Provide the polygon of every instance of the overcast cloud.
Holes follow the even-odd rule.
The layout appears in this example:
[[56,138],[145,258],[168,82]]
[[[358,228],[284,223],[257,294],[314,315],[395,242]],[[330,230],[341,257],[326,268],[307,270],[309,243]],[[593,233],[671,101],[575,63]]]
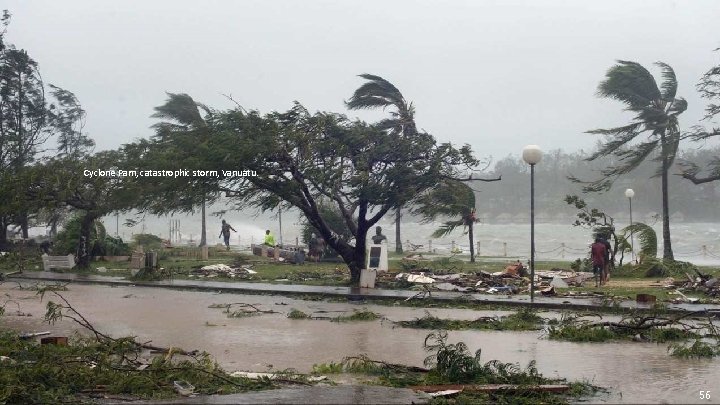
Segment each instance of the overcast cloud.
[[[5,0],[2,5],[14,15],[6,38],[38,60],[45,81],[75,92],[88,113],[86,131],[96,140],[99,150],[114,148],[133,139],[151,135],[152,108],[165,102],[165,91],[186,93],[215,108],[233,107],[221,94],[231,94],[243,107],[267,112],[288,109],[296,99],[310,109],[349,113],[342,104],[361,83],[358,73],[375,73],[393,82],[416,107],[418,125],[443,141],[471,144],[479,156],[518,154],[525,144],[536,143],[546,150],[560,148],[570,151],[593,148],[596,139],[582,131],[621,124],[627,119],[619,103],[594,97],[597,84],[616,59],[634,60],[648,67],[657,60],[666,62],[675,69],[679,82],[678,94],[690,102],[680,123],[686,128],[700,121],[705,104],[693,88],[701,75],[720,60],[720,37],[717,33],[720,5],[717,1],[351,1],[101,1]],[[360,117],[373,121],[381,117],[381,113],[362,113]]]

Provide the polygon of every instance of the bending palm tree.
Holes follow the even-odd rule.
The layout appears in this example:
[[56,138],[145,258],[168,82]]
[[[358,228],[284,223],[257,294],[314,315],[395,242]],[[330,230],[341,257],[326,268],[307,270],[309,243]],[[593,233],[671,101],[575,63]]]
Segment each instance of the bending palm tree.
[[[395,107],[396,111],[390,111],[391,118],[385,119],[376,124],[381,128],[405,136],[412,136],[418,133],[414,119],[414,110],[412,103],[408,103],[404,98],[402,94],[396,87],[386,80],[379,76],[368,74],[363,74],[359,76],[369,81],[358,88],[346,104],[350,110]],[[403,253],[400,232],[401,204],[396,207],[396,217],[395,221],[396,229],[396,253]]]
[[[599,96],[617,100],[627,105],[626,109],[635,113],[635,117],[631,123],[621,127],[606,129],[598,129],[587,132],[607,136],[607,140],[596,153],[586,159],[590,161],[603,156],[613,155],[619,159],[619,163],[601,171],[606,178],[596,181],[585,187],[584,191],[596,191],[607,190],[618,176],[629,172],[654,153],[659,153],[653,160],[659,162],[658,174],[662,181],[663,258],[673,260],[673,255],[670,238],[668,192],[668,172],[675,159],[680,139],[678,116],[687,109],[687,102],[681,98],[676,98],[677,82],[673,69],[667,64],[660,62],[655,63],[661,68],[663,82],[659,87],[651,73],[637,62],[620,61],[606,73],[606,79],[600,83],[598,90]],[[630,144],[643,133],[648,137],[636,144]]]
[[[183,134],[192,136],[195,142],[206,142],[210,132],[209,125],[202,116],[200,112],[200,107],[209,114],[209,110],[205,106],[194,101],[191,96],[184,94],[167,93],[169,98],[164,105],[155,107],[155,112],[151,117],[167,120],[152,126],[158,130],[158,138],[162,141],[174,141],[173,137]],[[207,246],[206,217],[206,211],[207,193],[203,191],[201,205],[201,235],[200,246]]]
[[448,220],[431,235],[435,238],[444,236],[461,226],[465,227],[467,233],[469,238],[470,252],[470,261],[475,262],[474,241],[473,228],[475,223],[480,221],[476,218],[475,199],[475,192],[467,185],[458,181],[447,181],[418,199],[418,208],[413,212],[422,216],[424,222],[428,222],[432,221],[439,216],[443,216],[447,218],[459,218],[452,220]]

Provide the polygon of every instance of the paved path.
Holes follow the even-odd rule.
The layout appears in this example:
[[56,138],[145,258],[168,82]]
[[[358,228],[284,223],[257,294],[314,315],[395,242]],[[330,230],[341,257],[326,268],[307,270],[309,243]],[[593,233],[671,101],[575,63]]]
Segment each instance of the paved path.
[[[251,294],[322,295],[346,297],[350,300],[377,299],[406,299],[417,295],[419,291],[407,290],[374,289],[330,286],[320,286],[242,282],[232,282],[176,279],[155,281],[133,281],[118,277],[69,273],[42,272],[27,272],[11,276],[12,280],[24,280],[47,281],[126,286],[156,287],[186,290],[220,291],[226,293]],[[531,303],[529,295],[510,295],[471,294],[455,292],[433,291],[432,298],[438,300],[449,300],[468,299],[488,304],[529,306]],[[603,307],[603,300],[599,298],[550,297],[536,296],[533,305],[539,308],[554,309],[592,310]],[[669,304],[667,308],[668,312],[684,313],[690,311],[707,311],[713,313],[716,317],[720,317],[720,304]],[[620,308],[645,310],[650,308],[632,301],[624,301],[619,303]]]

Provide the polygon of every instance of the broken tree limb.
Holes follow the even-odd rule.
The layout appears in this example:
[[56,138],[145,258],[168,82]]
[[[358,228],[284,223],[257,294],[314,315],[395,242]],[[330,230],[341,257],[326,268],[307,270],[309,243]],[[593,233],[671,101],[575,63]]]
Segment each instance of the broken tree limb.
[[570,385],[525,385],[503,384],[486,384],[482,385],[476,384],[444,384],[442,385],[435,385],[413,386],[407,387],[413,390],[429,393],[451,390],[457,390],[465,392],[484,393],[511,392],[540,392],[561,393],[570,390]]

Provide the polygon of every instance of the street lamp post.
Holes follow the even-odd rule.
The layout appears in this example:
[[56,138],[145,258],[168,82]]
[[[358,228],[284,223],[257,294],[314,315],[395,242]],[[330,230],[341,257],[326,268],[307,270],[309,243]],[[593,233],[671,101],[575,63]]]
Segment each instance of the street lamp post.
[[522,156],[524,161],[530,165],[531,175],[531,210],[530,214],[531,224],[531,240],[530,275],[531,279],[530,292],[531,302],[535,301],[534,300],[535,268],[534,264],[535,254],[534,229],[534,166],[542,160],[542,150],[536,145],[527,145],[523,150]]
[[[632,216],[632,197],[633,199],[635,193],[633,189],[629,188],[625,190],[625,195],[628,199],[629,203],[630,223],[630,226],[632,227],[633,223]],[[634,255],[634,238],[633,233],[631,228],[631,259],[634,263],[635,260]]]

